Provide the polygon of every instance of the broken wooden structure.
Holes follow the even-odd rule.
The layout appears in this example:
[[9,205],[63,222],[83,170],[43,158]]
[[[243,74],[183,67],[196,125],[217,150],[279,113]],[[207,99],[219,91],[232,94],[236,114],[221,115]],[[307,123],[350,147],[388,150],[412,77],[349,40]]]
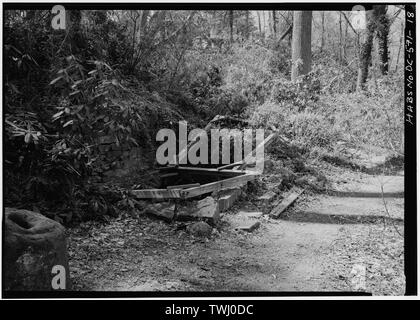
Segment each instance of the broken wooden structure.
[[131,192],[136,198],[143,199],[187,199],[210,193],[211,193],[243,186],[249,181],[253,180],[260,174],[254,171],[230,170],[221,170],[204,168],[186,167],[169,167],[164,169],[173,173],[177,173],[177,176],[181,177],[184,179],[192,179],[196,176],[199,176],[200,180],[208,181],[208,179],[217,181],[208,182],[203,184],[196,183],[177,185],[172,185],[164,189],[154,189],[132,190]]
[[[199,136],[196,139],[188,143],[187,147],[183,149],[176,155],[175,164],[159,168],[160,177],[163,181],[164,188],[135,190],[131,191],[132,195],[140,199],[188,199],[219,191],[241,187],[256,178],[261,172],[245,169],[255,165],[255,163],[247,163],[249,154],[244,156],[244,160],[216,168],[210,168],[183,166],[179,165],[181,159],[185,158],[189,148],[199,141]],[[225,116],[217,116],[207,124],[204,130],[207,133],[210,129],[212,124],[225,120],[248,124],[246,120]],[[262,143],[255,148],[252,152],[263,146],[269,145],[277,135],[277,130],[268,136]]]

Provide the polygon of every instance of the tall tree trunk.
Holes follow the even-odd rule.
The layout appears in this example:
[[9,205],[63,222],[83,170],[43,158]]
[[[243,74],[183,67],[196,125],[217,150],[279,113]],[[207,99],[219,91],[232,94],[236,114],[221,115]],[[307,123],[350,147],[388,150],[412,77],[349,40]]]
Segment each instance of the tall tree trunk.
[[82,31],[82,24],[81,26],[82,18],[82,10],[69,10],[68,17],[66,20],[66,24],[69,24],[69,31],[68,36],[70,40],[70,47],[71,53],[75,55],[80,54],[83,56],[88,55],[87,48],[88,45],[85,37]]
[[215,48],[215,44],[217,36],[217,11],[213,11],[211,17],[210,34],[209,38],[210,38],[211,47],[214,48]]
[[256,11],[258,20],[259,35],[261,38],[261,21],[260,12],[258,11]]
[[275,37],[277,33],[277,27],[276,12],[274,9],[272,12],[272,22],[273,32],[273,36]]
[[324,31],[325,33],[325,13],[323,10],[321,13],[321,43],[320,52],[322,53],[324,48],[325,40]]
[[398,69],[399,61],[401,50],[403,46],[404,40],[404,22],[401,22],[401,30],[400,41],[399,45],[398,52],[396,60],[395,69],[395,73]]
[[372,10],[366,12],[367,29],[366,30],[365,40],[361,46],[359,54],[358,76],[357,81],[357,89],[362,91],[365,87],[365,85],[368,75],[369,66],[371,62],[373,41],[375,27],[375,23]]
[[348,25],[346,22],[345,27],[344,33],[343,50],[343,57],[347,64],[347,43],[348,29]]
[[304,75],[310,72],[311,68],[311,39],[312,11],[295,11],[293,18],[293,25],[292,48],[292,64],[291,77],[292,81],[296,81],[300,75]]
[[388,17],[386,14],[387,9],[385,5],[374,6],[375,17],[376,23],[376,34],[378,41],[378,51],[380,59],[380,70],[383,75],[387,74],[389,69],[389,60],[388,43],[388,39],[390,27],[390,22]]
[[140,17],[139,32],[139,42],[140,40],[142,35],[146,33],[146,29],[149,15],[150,11],[151,10],[143,10]]
[[339,16],[339,62],[341,65],[342,61],[342,49],[343,45],[342,40],[342,17],[340,13]]
[[232,45],[233,41],[233,32],[234,18],[234,14],[233,10],[230,10],[229,13],[229,18],[230,34],[230,42]]
[[246,38],[248,41],[250,33],[249,28],[249,10],[246,10],[246,29],[245,27],[246,34]]
[[263,13],[262,17],[263,17],[264,35],[264,39],[266,39],[267,33],[267,24],[266,15],[266,11],[261,12]]

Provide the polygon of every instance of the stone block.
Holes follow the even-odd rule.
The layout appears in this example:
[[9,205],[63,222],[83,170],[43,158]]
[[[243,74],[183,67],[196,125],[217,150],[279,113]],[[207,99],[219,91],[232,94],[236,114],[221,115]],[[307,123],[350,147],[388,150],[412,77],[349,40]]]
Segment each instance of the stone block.
[[182,221],[189,220],[204,220],[214,226],[220,219],[220,215],[218,201],[211,197],[207,197],[202,200],[197,201],[185,206],[180,206],[177,211],[177,219]]
[[145,208],[144,213],[148,215],[152,216],[155,218],[163,220],[167,222],[171,222],[173,219],[175,215],[175,204],[171,204],[167,202],[161,202],[163,203],[150,204]]
[[223,212],[227,210],[231,207],[232,207],[234,203],[239,197],[242,191],[238,188],[234,188],[236,189],[227,190],[219,194],[218,202],[219,204],[219,212]]

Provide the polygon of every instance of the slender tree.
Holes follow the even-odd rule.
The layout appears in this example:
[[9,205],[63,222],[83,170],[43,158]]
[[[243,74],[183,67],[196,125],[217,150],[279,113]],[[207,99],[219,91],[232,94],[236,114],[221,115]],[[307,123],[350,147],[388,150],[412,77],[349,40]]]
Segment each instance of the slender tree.
[[347,47],[348,43],[347,45],[348,29],[348,25],[346,22],[344,32],[343,50],[343,57],[346,62],[347,59]]
[[359,90],[364,88],[368,75],[369,65],[371,65],[373,41],[375,34],[378,41],[378,49],[380,60],[380,67],[382,75],[388,72],[389,65],[388,40],[390,23],[386,13],[386,5],[375,5],[372,10],[368,11],[366,14],[367,23],[366,36],[365,40],[361,47],[361,51],[359,55],[359,66],[357,83],[357,87]]
[[233,41],[233,32],[234,18],[234,14],[233,10],[230,10],[229,13],[229,19],[230,35],[230,42],[232,45]]
[[321,13],[321,43],[320,52],[323,52],[325,41],[325,13],[323,10]]
[[299,76],[304,75],[310,72],[311,68],[311,37],[312,11],[295,11],[293,17],[293,25],[292,48],[292,64],[291,77],[292,81],[296,81]]
[[245,20],[246,24],[245,28],[246,38],[248,40],[250,35],[250,31],[249,18],[249,10],[246,10],[245,13]]
[[275,37],[277,33],[277,25],[276,12],[274,9],[272,12],[272,26],[273,36]]
[[367,79],[368,75],[369,66],[371,62],[373,42],[375,26],[374,16],[372,10],[366,12],[366,30],[365,39],[361,46],[359,56],[358,72],[357,85],[358,90],[363,90]]
[[258,20],[258,24],[259,36],[261,36],[261,21],[260,12],[258,11],[256,11]]
[[342,17],[343,16],[339,15],[339,63],[342,63],[342,53],[343,49],[342,34]]
[[390,22],[388,17],[386,13],[387,9],[386,5],[379,5],[374,8],[376,23],[376,35],[378,42],[378,51],[380,59],[380,70],[383,75],[387,74],[389,69],[389,58],[388,45],[388,41],[390,26]]
[[401,30],[399,46],[396,60],[395,67],[395,73],[398,69],[400,56],[401,50],[403,46],[404,40],[404,23],[402,20],[401,25]]

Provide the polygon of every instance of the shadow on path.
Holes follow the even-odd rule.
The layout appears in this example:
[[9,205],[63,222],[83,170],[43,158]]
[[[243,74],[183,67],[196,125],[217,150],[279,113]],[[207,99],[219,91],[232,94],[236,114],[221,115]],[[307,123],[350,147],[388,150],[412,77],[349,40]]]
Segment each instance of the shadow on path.
[[326,195],[338,197],[347,197],[368,198],[382,198],[382,196],[385,198],[404,198],[404,192],[383,192],[385,193],[379,192],[365,192],[345,191],[341,191],[334,190],[326,192]]
[[282,215],[279,219],[289,221],[311,223],[338,224],[366,224],[382,222],[391,222],[395,224],[403,224],[404,220],[400,218],[395,218],[383,216],[375,215],[353,215],[327,214],[314,212],[304,211],[300,211]]

